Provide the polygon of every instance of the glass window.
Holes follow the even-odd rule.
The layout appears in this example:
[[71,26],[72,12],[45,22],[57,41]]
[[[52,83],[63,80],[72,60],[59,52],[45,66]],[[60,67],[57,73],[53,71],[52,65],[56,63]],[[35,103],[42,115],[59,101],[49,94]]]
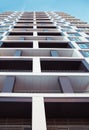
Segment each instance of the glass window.
[[89,37],[87,37],[87,40],[89,40]]
[[82,40],[80,38],[76,37],[69,37],[69,40],[77,42],[80,42]]
[[53,40],[53,38],[51,37],[46,37],[46,40]]
[[71,27],[69,26],[60,26],[64,29],[71,29]]
[[79,32],[82,32],[84,30],[81,29],[79,29],[75,31]]
[[89,33],[85,33],[88,35],[89,35]]
[[89,57],[89,52],[85,52],[86,57]]
[[81,54],[85,57],[89,57],[89,51],[81,51]]
[[5,25],[9,27],[9,26],[13,24],[14,23],[4,23]]
[[8,28],[10,26],[0,26],[0,28]]
[[69,36],[80,36],[80,34],[76,33],[68,33]]
[[70,29],[62,29],[63,32],[70,32]]
[[55,57],[56,55],[58,58],[59,55],[57,51],[55,50],[51,50],[51,56]]
[[0,41],[2,38],[3,37],[0,37]]
[[9,30],[8,29],[0,29],[0,32],[4,32]]
[[2,36],[3,32],[0,32],[0,36]]
[[85,44],[78,44],[81,49],[87,49],[89,47]]
[[46,29],[43,30],[44,32],[48,32],[48,30]]

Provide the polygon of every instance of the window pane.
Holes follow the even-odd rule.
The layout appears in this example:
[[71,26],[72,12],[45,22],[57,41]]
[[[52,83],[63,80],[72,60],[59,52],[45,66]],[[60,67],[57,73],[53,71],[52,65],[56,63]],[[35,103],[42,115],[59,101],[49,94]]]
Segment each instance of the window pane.
[[81,40],[79,38],[75,37],[69,37],[69,40],[77,42],[80,42]]
[[63,32],[70,32],[70,29],[62,29]]
[[68,33],[69,36],[80,36],[80,34],[76,33]]
[[89,37],[86,39],[89,40]]
[[85,56],[88,57],[89,57],[89,52],[85,52]]
[[85,44],[78,44],[81,49],[85,49],[89,47]]

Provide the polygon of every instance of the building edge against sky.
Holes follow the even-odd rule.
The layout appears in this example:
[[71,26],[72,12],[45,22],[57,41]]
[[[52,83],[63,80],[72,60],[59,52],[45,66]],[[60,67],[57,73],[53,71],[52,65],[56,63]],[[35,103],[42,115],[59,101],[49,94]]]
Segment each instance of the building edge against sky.
[[3,11],[16,11],[14,10],[21,11],[60,11],[65,12],[71,14],[76,17],[81,19],[81,20],[85,21],[89,23],[89,17],[88,13],[89,11],[88,4],[89,6],[89,1],[87,0],[76,0],[78,1],[64,0],[61,1],[57,0],[58,1],[52,0],[29,0],[31,1],[27,0],[23,0],[19,1],[17,0],[13,1],[9,0],[10,1],[5,0],[1,0],[0,3],[0,12]]
[[81,20],[74,17],[63,12],[17,12],[5,12],[0,14],[0,93],[0,129],[3,130],[47,130],[57,130],[55,129],[64,130],[89,130],[89,26],[86,22],[82,22]]

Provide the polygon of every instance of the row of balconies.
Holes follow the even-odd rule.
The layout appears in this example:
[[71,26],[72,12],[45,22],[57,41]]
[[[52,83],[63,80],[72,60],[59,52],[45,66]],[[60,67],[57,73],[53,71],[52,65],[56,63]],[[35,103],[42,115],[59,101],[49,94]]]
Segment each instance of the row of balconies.
[[50,21],[44,21],[46,22],[42,21],[38,21],[36,20],[29,21],[19,20],[17,23],[17,25],[22,24],[20,25],[25,24],[23,25],[27,24],[31,24],[35,21],[36,21],[37,24],[52,24],[52,22]]
[[[2,48],[12,48],[10,47],[14,48],[18,48],[19,47],[20,49],[8,49],[8,50],[6,49],[0,50],[0,55],[1,57],[6,56],[4,57],[11,56],[18,56],[25,57],[23,56],[28,57],[65,57],[74,58],[72,57],[76,58],[81,57],[80,53],[72,49],[60,49],[62,50],[58,49],[55,50],[51,49],[47,50],[39,49],[41,50],[36,49],[32,50],[28,49],[21,49],[23,48],[31,48],[34,46],[30,44],[21,44],[21,46],[18,45],[19,43],[16,45],[15,43],[15,46],[13,45],[12,44],[13,43],[8,44],[10,43],[6,44],[4,43],[2,46]],[[89,57],[89,51],[87,50],[80,50],[81,54],[85,57]],[[39,44],[39,47],[41,48],[45,48],[45,46],[40,47],[42,46],[40,46],[42,44]],[[10,44],[12,45],[11,47]]]
[[[29,75],[31,76],[23,75],[25,76],[20,75],[12,76],[5,76],[1,75],[0,78],[0,92],[5,93],[57,93],[55,94],[61,93],[59,94],[66,93],[89,93],[89,76],[76,76],[78,75],[72,76],[56,76],[50,75],[52,76],[46,75],[35,76]],[[10,64],[12,64],[11,62]]]
[[40,20],[34,19],[32,20],[18,20],[17,24],[18,23],[22,22],[25,23],[33,23],[35,21],[39,23],[40,22],[45,22],[46,24],[46,22],[50,23],[52,21],[48,20],[43,21],[45,20]]
[[40,41],[45,41],[43,40],[48,41],[56,41],[54,42],[58,41],[63,42],[67,42],[68,40],[63,36],[23,36],[21,35],[17,36],[13,35],[15,36],[7,36],[4,40],[4,41],[8,40],[9,41],[18,41],[16,40],[21,41],[26,41],[24,40],[31,41],[35,40]]
[[[18,20],[24,20],[29,21],[34,19],[32,18],[21,18]],[[46,21],[47,19],[47,21],[51,19],[47,18],[36,18],[36,20],[42,20]]]
[[81,24],[79,25],[83,24],[87,24],[87,22],[83,22],[79,21],[80,22],[75,21],[71,22],[70,20],[70,23],[76,26],[77,24]]
[[[16,36],[24,35],[25,37],[26,35],[33,35],[33,33],[35,31],[35,33],[37,33],[38,36],[40,36],[41,35],[42,36],[43,35],[43,36],[65,36],[65,34],[63,34],[63,32],[59,32],[58,30],[55,29],[32,29],[30,30],[31,29],[21,28],[21,29],[17,29],[18,28],[14,29],[8,33],[9,36],[14,36],[15,35]],[[81,35],[78,32],[68,32],[66,33],[67,35],[66,36],[69,36],[69,37],[81,37]],[[88,33],[87,33],[87,36],[88,36]],[[52,30],[54,30],[52,31]],[[35,35],[36,35],[36,34]]]
[[37,29],[33,28],[35,29],[27,28],[13,28],[12,31],[9,32],[20,32],[27,31],[32,32],[36,31],[41,32],[60,32],[56,29]]
[[35,16],[37,18],[48,18],[48,16],[46,15],[41,15],[37,14],[39,15],[35,14],[25,14],[24,16],[24,14],[19,18],[33,18]]
[[31,29],[35,26],[38,28],[42,28],[45,29],[43,28],[52,29],[56,29],[57,27],[51,24],[51,25],[31,25],[27,26],[29,25],[26,25],[22,26],[24,25],[20,26],[15,25],[14,28],[25,28],[30,29],[31,27]]
[[[16,41],[12,41],[12,39],[9,40],[10,41],[5,41],[5,39],[3,43],[2,41],[0,46],[2,47],[0,48],[33,48],[33,42],[29,41],[28,42],[26,41],[18,41],[20,42]],[[74,48],[72,44],[67,42],[55,42],[51,41],[53,42],[49,41],[45,41],[43,42],[38,42],[37,45],[39,48]],[[15,40],[17,39],[13,39],[14,40]]]
[[[5,37],[4,40],[5,41],[9,41],[7,42],[13,41],[11,42],[15,41],[15,42],[19,41],[17,42],[21,41],[22,43],[22,41],[26,42],[29,41],[27,42],[32,41],[38,41],[39,42],[40,41],[55,42],[53,41],[57,42],[61,42],[59,43],[64,42],[68,42],[70,41],[68,40],[73,41],[80,44],[82,43],[86,43],[84,44],[88,43],[89,37],[85,37],[84,40],[82,37],[70,36],[69,37],[61,36],[62,34],[57,32],[55,33],[49,32],[51,33],[45,32],[38,32],[38,36],[37,37],[37,32],[35,36],[34,35],[32,36],[33,33],[32,32],[28,32],[24,33],[25,32],[21,33],[17,32],[18,33],[14,32],[16,33],[10,33],[13,34],[13,35]],[[17,36],[14,34],[19,34]],[[57,37],[56,35],[57,33]],[[22,35],[19,35],[20,34]]]
[[[18,56],[25,57],[23,56],[28,57],[67,57],[74,58],[72,57],[76,58],[79,58],[80,56],[79,52],[75,51],[77,50],[71,49],[55,49],[57,50],[49,49],[21,49],[23,48],[17,49],[19,48],[15,49],[14,48],[10,49],[0,49],[0,57],[7,56],[5,57],[10,56]],[[89,51],[80,51],[83,52],[89,52]]]
[[61,16],[72,16],[64,12],[55,12],[55,13],[60,15]]
[[[0,61],[0,72],[32,72],[34,71],[40,72],[40,71],[44,73],[69,73],[67,72],[74,73],[79,73],[84,72],[82,73],[89,72],[89,66],[87,62],[83,59],[79,60],[81,59],[59,59],[47,58],[49,59],[45,58],[41,58],[40,57],[39,62],[33,62],[32,58],[26,58],[26,56],[24,60],[24,58],[12,58],[14,59],[8,58],[1,58]],[[39,71],[38,70],[34,70],[34,66],[36,69],[35,65],[37,64],[38,67],[39,65]]]
[[33,13],[24,13],[23,12],[22,17],[28,16],[32,16],[34,15],[37,16],[46,17],[48,16],[44,13],[38,13],[34,12],[36,13],[31,12]]
[[[48,30],[46,31],[45,29],[44,31],[38,32],[37,33],[38,36],[62,36],[62,34],[61,33],[57,31],[58,32],[51,32],[53,31],[48,32]],[[23,29],[25,31],[21,32],[13,32],[13,31],[9,33],[9,36],[22,36],[20,35],[25,36],[32,36],[33,34],[33,32],[29,31],[31,32],[27,32],[27,30]]]
[[[81,98],[84,100],[82,100],[79,98],[77,98],[78,102],[76,102],[76,98],[51,98],[45,97],[44,100],[44,106],[45,110],[44,113],[46,117],[46,122],[47,130],[84,130],[88,130],[89,128],[89,101],[85,102],[86,101],[84,99],[88,100],[86,99],[88,98]],[[39,119],[37,114],[37,118],[34,119],[36,120],[31,119],[35,117],[32,116],[34,112],[32,108],[32,98],[22,98],[14,97],[11,99],[7,97],[5,102],[5,98],[2,99],[0,103],[0,129],[3,130],[30,130],[34,127],[31,126],[34,125],[37,119]],[[84,107],[86,108],[84,109],[80,109]],[[40,124],[39,122],[38,127]],[[38,113],[40,114],[42,112]],[[23,100],[24,102],[21,101]],[[39,109],[37,110],[40,111]],[[40,115],[39,116],[40,118]]]
[[46,24],[48,25],[42,24],[28,24],[30,25],[26,24],[22,24],[22,26],[20,23],[19,25],[15,25],[14,28],[34,28],[32,27],[37,26],[37,28],[47,28],[51,29],[49,28],[53,29],[57,28],[57,27],[51,24]]
[[75,26],[78,28],[89,28],[89,24],[80,24]]
[[13,13],[1,13],[0,16],[0,21],[1,21],[5,18],[6,18]]
[[[24,39],[24,37],[7,37],[9,39],[4,39],[4,41],[2,42],[0,42],[0,47],[3,48],[32,48],[35,46],[37,48],[57,48],[55,49],[60,48],[75,48],[72,44],[72,43],[64,41],[63,39],[60,39],[60,42],[56,40],[54,43],[54,41],[51,41],[56,39],[54,37],[54,39],[50,40],[52,39],[47,39],[50,37],[35,37],[34,41],[35,40],[37,40],[39,41],[35,43],[35,41],[33,44],[33,39],[30,35],[30,37],[25,37],[27,39]],[[76,42],[77,45],[82,49],[89,49],[89,43],[87,42]],[[34,43],[34,46],[33,45]]]

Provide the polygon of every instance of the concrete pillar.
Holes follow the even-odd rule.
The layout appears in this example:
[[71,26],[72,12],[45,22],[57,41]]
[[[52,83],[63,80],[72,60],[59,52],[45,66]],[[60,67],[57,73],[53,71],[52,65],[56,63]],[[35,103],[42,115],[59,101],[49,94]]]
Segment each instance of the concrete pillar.
[[38,57],[34,57],[33,60],[33,72],[36,73],[40,73],[41,71],[40,62],[40,58]]
[[45,111],[44,106],[44,102],[43,97],[33,97],[32,104],[32,130],[47,130],[46,125]]

